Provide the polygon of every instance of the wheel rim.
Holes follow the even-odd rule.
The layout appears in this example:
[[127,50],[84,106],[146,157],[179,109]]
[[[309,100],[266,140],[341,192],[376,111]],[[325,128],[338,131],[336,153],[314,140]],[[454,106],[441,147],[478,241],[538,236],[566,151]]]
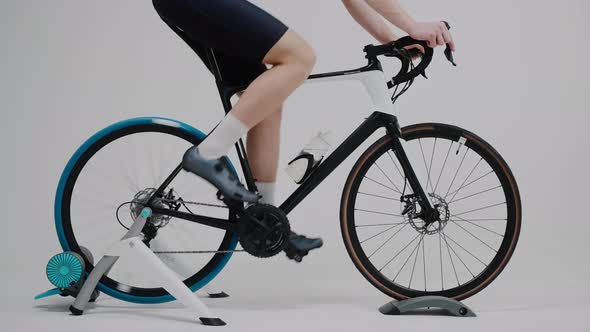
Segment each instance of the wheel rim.
[[[60,214],[56,213],[56,223],[60,237],[65,239],[68,250],[79,252],[79,245],[83,245],[88,247],[89,237],[81,234],[81,227],[75,223],[82,215],[87,216],[86,212],[82,213],[76,207],[78,203],[83,201],[80,188],[84,182],[88,182],[85,178],[85,171],[89,170],[91,166],[99,166],[94,157],[109,150],[109,143],[138,134],[149,132],[154,135],[163,135],[180,139],[188,146],[198,143],[203,136],[195,134],[196,130],[192,131],[183,130],[180,126],[172,127],[155,124],[149,118],[138,122],[136,121],[107,132],[103,131],[101,136],[92,138],[93,143],[88,146],[83,146],[83,151],[75,155],[74,165],[68,174],[63,174],[67,178],[60,194],[58,189],[58,199],[55,205],[60,201]],[[132,286],[134,281],[130,279],[129,283],[115,281],[122,276],[116,269],[126,265],[119,262],[108,275],[102,279],[99,288],[113,296],[132,302],[153,303],[169,301],[174,299],[166,291],[152,284],[138,284],[139,287]],[[186,278],[185,283],[194,290],[200,288],[216,275],[230,257],[232,253],[217,253],[210,256],[199,264],[181,264],[185,266],[193,266],[196,273],[178,271],[178,267],[174,269]],[[233,250],[237,243],[237,237],[233,234],[223,231],[218,231],[216,247],[207,249],[220,250]],[[169,234],[176,224],[172,222],[162,230],[156,239],[161,236],[167,236],[168,240],[175,237]],[[125,229],[121,228],[112,235],[113,243]],[[117,223],[114,214],[106,214],[105,218]],[[101,248],[94,247],[92,251],[95,256],[100,256]],[[188,248],[168,247],[159,249],[183,250]],[[152,138],[149,144],[163,140]],[[177,164],[180,157],[176,156],[173,164]],[[164,257],[164,261],[170,266],[170,260]],[[186,147],[178,146],[176,150],[180,151]],[[140,189],[148,185],[142,185],[132,190]],[[93,266],[88,266],[86,271],[90,271]],[[168,147],[177,145],[169,142]],[[128,179],[123,183],[130,185]],[[192,198],[184,196],[185,201]],[[114,201],[120,201],[125,199],[119,198]],[[177,230],[176,234],[183,234]],[[102,179],[109,178],[103,175]],[[170,154],[175,152],[167,150]],[[210,235],[208,239],[213,239]]]
[[[476,167],[477,160],[468,168],[467,156],[464,161],[465,175],[452,175],[446,187],[439,180],[437,171],[430,160],[437,160],[435,142],[442,151],[441,139],[455,141],[464,136],[462,131],[448,132],[445,137],[441,137],[441,132],[431,126],[426,130],[415,130],[413,134],[406,133],[406,139],[410,141],[404,145],[421,182],[428,182],[426,193],[439,192],[437,185],[444,188],[444,192],[430,198],[449,210],[449,217],[443,225],[436,225],[428,232],[418,232],[419,221],[413,223],[406,217],[402,217],[398,207],[383,211],[373,206],[369,208],[360,206],[367,203],[367,197],[399,205],[399,192],[403,192],[403,178],[392,162],[398,163],[391,153],[385,153],[392,146],[386,138],[372,147],[372,156],[363,156],[355,168],[357,180],[347,183],[343,200],[343,232],[349,253],[359,269],[367,279],[384,292],[393,297],[402,298],[430,295],[441,295],[458,298],[464,298],[485,287],[504,267],[514,248],[519,229],[520,217],[509,181],[503,174],[490,173],[501,186],[491,186],[507,198],[505,203],[479,210],[462,208],[468,201],[494,192],[475,189],[482,179],[470,184],[471,180],[476,180],[479,176],[478,169],[484,162],[490,165],[490,169],[498,169],[498,160],[485,156]],[[460,232],[494,254],[482,258],[482,248],[475,250],[457,238]],[[462,150],[485,154],[480,143],[473,139],[462,144]],[[475,213],[501,208],[505,209],[504,215],[497,218],[474,217]],[[472,219],[504,219],[504,226],[477,225],[484,221]],[[484,236],[479,231],[500,238],[488,248],[484,243],[489,239],[478,240]],[[396,184],[394,174],[387,171],[384,157],[390,162],[390,168],[402,180]],[[369,219],[361,214],[378,216],[382,222],[358,222]],[[375,258],[382,252],[391,253],[388,258],[380,262]],[[367,182],[382,189],[377,192],[369,192]],[[437,256],[438,264],[432,264],[428,254]],[[426,180],[429,172],[436,174],[436,180]],[[482,265],[482,269],[474,271],[474,261]],[[424,140],[424,135],[433,137],[429,145]],[[411,142],[415,142],[417,147],[412,153]],[[461,276],[461,268],[471,278]],[[453,147],[447,150],[456,149],[459,143],[455,143]],[[500,220],[487,220],[487,222],[503,222]],[[438,274],[438,281],[430,280]],[[445,169],[441,160],[440,169]],[[434,232],[439,226],[442,231]],[[408,240],[398,241],[405,236]],[[373,246],[368,245],[371,241],[375,242]],[[453,187],[462,189],[457,191]]]

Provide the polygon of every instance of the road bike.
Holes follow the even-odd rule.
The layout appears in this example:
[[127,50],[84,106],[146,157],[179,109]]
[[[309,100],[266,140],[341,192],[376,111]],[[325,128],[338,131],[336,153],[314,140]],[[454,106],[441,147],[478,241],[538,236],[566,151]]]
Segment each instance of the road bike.
[[[472,296],[490,284],[506,266],[515,249],[521,225],[521,203],[517,183],[506,162],[492,146],[472,132],[455,126],[437,123],[422,123],[401,128],[396,116],[392,115],[394,103],[428,67],[435,53],[425,42],[404,37],[394,43],[382,45],[369,45],[364,48],[367,65],[357,69],[311,75],[308,81],[352,80],[360,82],[371,98],[375,111],[325,159],[311,170],[295,191],[278,207],[261,204],[248,205],[223,198],[207,182],[182,170],[180,157],[190,146],[199,144],[207,135],[187,124],[171,119],[152,117],[136,118],[114,124],[98,132],[82,145],[68,162],[58,186],[55,204],[56,229],[63,250],[82,254],[80,247],[85,246],[98,258],[113,241],[121,237],[146,206],[154,212],[141,231],[143,242],[180,276],[192,291],[200,289],[217,275],[236,251],[243,251],[258,257],[272,257],[286,248],[290,227],[287,216],[297,206],[357,148],[378,130],[384,135],[363,152],[345,181],[340,204],[340,225],[345,246],[355,266],[372,285],[390,297],[403,299],[427,295],[439,295],[460,300]],[[122,300],[139,303],[160,303],[175,299],[148,275],[133,272],[122,259],[101,278],[98,288],[109,295]],[[232,109],[231,98],[246,87],[227,85],[216,62],[215,50],[207,50],[209,60],[226,114]],[[242,140],[235,145],[243,181],[249,190],[257,190]],[[387,79],[381,65],[383,59],[399,60],[400,70],[392,79]],[[419,54],[407,48],[415,44],[422,45],[424,52]],[[192,41],[180,30],[173,28],[190,46]],[[300,260],[307,253],[295,253],[294,258]],[[85,262],[87,273],[93,269],[91,262]],[[448,49],[445,54],[453,64],[452,55]],[[419,55],[419,63],[414,65],[413,57]]]

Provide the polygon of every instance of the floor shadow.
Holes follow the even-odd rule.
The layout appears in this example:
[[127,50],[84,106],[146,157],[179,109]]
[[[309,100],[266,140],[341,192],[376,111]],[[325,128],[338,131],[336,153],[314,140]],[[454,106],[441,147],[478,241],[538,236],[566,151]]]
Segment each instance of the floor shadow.
[[385,314],[383,315],[394,316],[441,316],[456,317],[448,311],[444,309],[436,308],[432,308],[428,309],[418,309],[406,312],[402,314]]
[[[73,302],[72,300],[72,302],[53,303],[34,305],[33,308],[38,309],[45,310],[49,312],[57,312],[70,313],[69,307],[70,307]],[[89,303],[87,307],[87,309],[92,309],[96,308],[96,304],[94,303]]]
[[[145,318],[152,318],[178,322],[189,323],[193,324],[197,323],[201,324],[197,317],[192,319],[176,314],[169,314],[157,312],[158,309],[169,310],[175,310],[185,308],[181,305],[172,304],[160,305],[152,305],[148,311],[142,309],[142,305],[128,305],[124,304],[120,305],[116,305],[108,304],[108,301],[103,301],[103,303],[89,303],[84,312],[84,316],[104,315],[107,314],[111,315],[134,316]],[[34,305],[33,308],[50,312],[62,313],[71,315],[69,308],[72,302],[59,302],[36,305]]]

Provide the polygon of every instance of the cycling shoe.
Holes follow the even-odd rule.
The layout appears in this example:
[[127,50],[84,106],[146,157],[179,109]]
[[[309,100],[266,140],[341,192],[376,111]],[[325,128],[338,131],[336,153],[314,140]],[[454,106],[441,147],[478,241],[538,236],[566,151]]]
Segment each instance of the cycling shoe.
[[224,197],[249,203],[255,203],[260,199],[258,194],[247,190],[240,182],[236,175],[232,171],[227,164],[220,159],[209,160],[202,157],[199,152],[196,145],[187,150],[183,157],[182,165],[185,170],[194,174],[204,179],[209,182],[218,189]]
[[291,232],[285,252],[288,258],[294,260],[299,263],[311,250],[319,248],[323,246],[323,240],[320,238],[308,238],[303,235],[299,235],[293,232]]

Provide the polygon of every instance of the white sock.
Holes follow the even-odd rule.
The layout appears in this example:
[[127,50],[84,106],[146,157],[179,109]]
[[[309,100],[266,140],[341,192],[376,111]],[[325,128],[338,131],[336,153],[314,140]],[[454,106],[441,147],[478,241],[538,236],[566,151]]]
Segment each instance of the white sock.
[[257,186],[259,192],[262,196],[260,200],[261,203],[266,204],[275,205],[275,193],[276,183],[274,182],[256,182],[256,188]]
[[226,116],[218,125],[205,139],[198,147],[200,155],[207,159],[217,159],[228,154],[228,153],[235,143],[247,133],[249,129],[240,120],[233,116],[230,111]]

